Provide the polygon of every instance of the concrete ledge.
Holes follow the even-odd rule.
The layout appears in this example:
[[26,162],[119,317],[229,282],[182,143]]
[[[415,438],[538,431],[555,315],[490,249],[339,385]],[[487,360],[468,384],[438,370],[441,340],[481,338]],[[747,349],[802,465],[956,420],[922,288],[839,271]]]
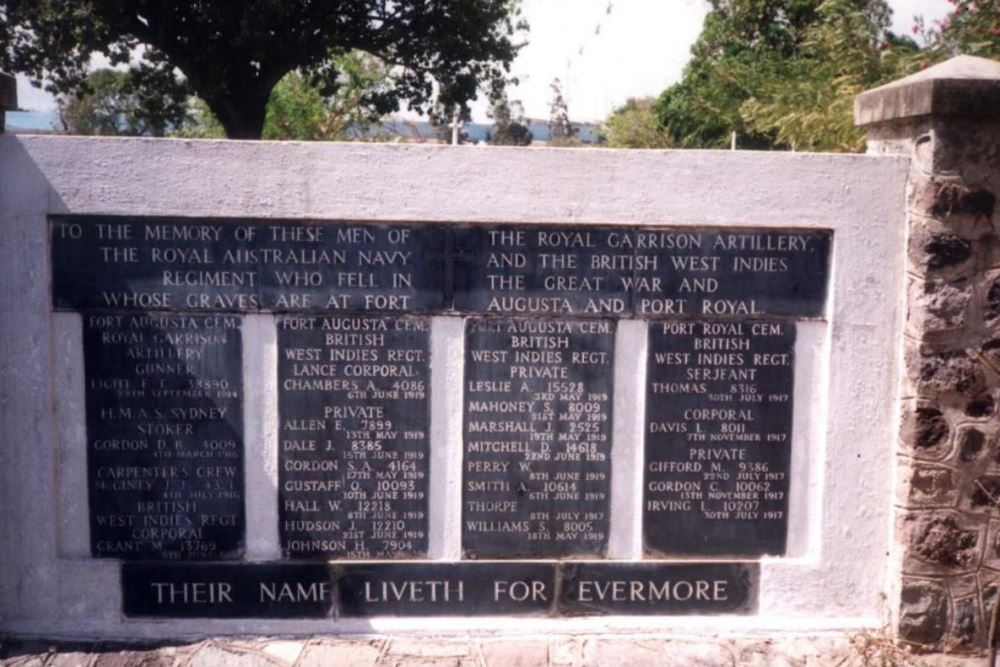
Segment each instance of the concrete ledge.
[[855,124],[862,126],[927,115],[950,116],[960,115],[967,118],[994,117],[1000,112],[1000,62],[971,56],[959,56],[921,72],[860,94],[855,100],[854,112]]
[[277,667],[302,667],[332,664],[359,667],[389,667],[397,665],[445,665],[467,667],[564,667],[612,664],[644,666],[675,665],[725,665],[806,664],[813,665],[874,664],[880,660],[903,666],[957,667],[968,664],[972,656],[916,655],[896,645],[881,631],[808,635],[785,634],[769,637],[628,636],[613,637],[550,635],[527,636],[513,640],[490,638],[449,639],[420,637],[408,638],[373,635],[345,638],[315,637],[308,639],[266,637],[231,640],[216,639],[194,643],[107,643],[26,641],[12,640],[0,645],[0,660],[10,666],[87,664],[99,667],[127,664],[168,664],[184,667],[213,664]]

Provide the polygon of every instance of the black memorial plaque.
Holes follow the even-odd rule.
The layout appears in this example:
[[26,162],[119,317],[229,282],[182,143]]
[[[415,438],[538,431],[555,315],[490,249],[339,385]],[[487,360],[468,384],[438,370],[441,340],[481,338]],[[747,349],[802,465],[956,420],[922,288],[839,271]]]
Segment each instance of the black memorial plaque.
[[325,557],[351,559],[399,558],[425,555],[427,549],[429,442],[429,319],[420,317],[384,316],[286,316],[278,319],[279,445],[279,515],[282,549],[287,558]]
[[453,257],[455,294],[454,308],[463,311],[509,314],[664,317],[752,317],[765,315],[815,317],[822,315],[826,297],[831,236],[829,232],[763,229],[733,232],[704,229],[605,228],[588,226],[511,226],[456,228]]
[[341,615],[348,617],[392,616],[546,615],[552,609],[556,600],[555,564],[534,562],[520,563],[477,562],[473,563],[416,563],[362,564],[337,566]]
[[456,310],[511,315],[519,314],[613,316],[631,312],[630,289],[635,261],[634,232],[630,228],[548,227],[505,226],[456,228],[453,260],[455,289],[454,306]]
[[636,315],[640,317],[740,317],[780,316],[821,317],[825,306],[829,269],[830,233],[820,231],[758,230],[743,231],[685,230],[640,230],[635,233],[636,250],[633,298]]
[[577,561],[557,562],[521,561],[479,561],[475,562],[341,563],[261,563],[213,564],[126,562],[121,565],[123,615],[132,618],[312,618],[525,616],[750,614],[758,610],[759,562],[678,563]]
[[335,604],[334,584],[332,574],[326,564],[247,564],[131,563],[122,563],[121,582],[124,615],[128,617],[203,618],[324,618],[332,615]]
[[467,321],[464,402],[463,516],[462,523],[464,553],[471,558],[550,557],[604,554],[608,542],[614,339],[615,323],[608,320],[547,320],[471,318]]
[[214,219],[192,220],[148,217],[140,218],[105,216],[58,216],[50,218],[53,274],[53,302],[56,309],[113,309],[121,311],[214,311],[251,312],[259,310],[259,275],[252,255],[256,227],[237,221]]
[[57,309],[101,309],[179,311],[283,312],[350,311],[419,312],[445,309],[445,229],[435,226],[329,223],[238,219],[135,218],[108,216],[53,216],[51,222],[53,269],[53,301]]
[[758,563],[706,563],[574,562],[561,565],[560,590],[560,610],[567,615],[608,614],[622,615],[751,614],[757,610],[759,567]]
[[91,543],[93,556],[129,559],[230,559],[240,557],[244,550],[242,366],[241,318],[231,315],[127,314],[84,314],[84,350],[86,385],[87,439]]
[[644,496],[644,536],[647,553],[661,555],[753,556],[785,553],[792,428],[793,358],[795,331],[794,323],[769,321],[665,321],[650,323],[647,376]]
[[442,309],[445,305],[443,292],[445,263],[437,257],[444,247],[445,230],[435,226],[411,226],[360,224],[308,224],[300,222],[279,222],[260,225],[256,253],[260,274],[262,307],[269,310],[297,312],[320,311],[341,311],[424,312]]
[[449,310],[510,315],[617,317],[756,317],[763,316],[818,317],[825,306],[832,235],[828,231],[767,229],[725,230],[582,226],[454,226],[209,218],[140,218],[113,216],[55,216],[51,218],[53,298],[56,309],[261,312],[359,312],[428,313]]

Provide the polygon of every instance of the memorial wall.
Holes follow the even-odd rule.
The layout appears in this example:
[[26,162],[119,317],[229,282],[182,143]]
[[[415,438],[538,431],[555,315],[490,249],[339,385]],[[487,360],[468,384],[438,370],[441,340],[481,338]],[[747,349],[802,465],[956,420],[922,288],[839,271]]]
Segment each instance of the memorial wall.
[[0,562],[0,633],[131,639],[270,634],[568,636],[814,631],[881,627],[888,580],[893,441],[904,250],[902,195],[908,161],[899,158],[738,152],[472,149],[407,145],[313,144],[3,136],[0,145],[0,257],[8,279],[0,293]]
[[[123,611],[129,617],[286,617],[506,614],[750,614],[757,608],[759,556],[784,556],[787,544],[797,321],[824,316],[834,235],[825,230],[544,225],[382,224],[329,221],[51,215],[52,301],[56,309],[82,313],[90,555],[121,560]],[[280,558],[263,564],[246,559],[245,501],[257,491],[245,483],[242,318],[272,313],[276,330],[277,500]],[[460,562],[428,558],[432,450],[431,380],[431,317],[461,318],[465,332],[462,387],[451,388],[462,406]],[[641,321],[647,330],[645,395],[623,399],[646,404],[641,472],[642,558],[625,562],[607,558],[612,528],[616,328],[621,319]]]

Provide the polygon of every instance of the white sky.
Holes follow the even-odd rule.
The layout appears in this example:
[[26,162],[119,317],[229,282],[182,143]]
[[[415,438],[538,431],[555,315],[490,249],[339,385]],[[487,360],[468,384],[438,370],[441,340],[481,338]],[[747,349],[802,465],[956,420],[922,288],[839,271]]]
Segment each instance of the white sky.
[[[678,80],[689,55],[690,46],[699,34],[707,5],[703,0],[522,0],[522,11],[530,26],[527,43],[512,66],[512,73],[522,81],[510,96],[521,101],[529,117],[548,118],[551,97],[550,84],[555,77],[562,79],[571,117],[578,121],[599,121],[628,98],[658,95],[665,87]],[[922,14],[928,22],[943,17],[949,6],[946,0],[888,0],[894,11],[894,31],[909,34],[914,14]],[[21,109],[50,110],[55,107],[54,100],[19,77],[18,92]],[[473,119],[485,121],[485,103],[473,106]]]

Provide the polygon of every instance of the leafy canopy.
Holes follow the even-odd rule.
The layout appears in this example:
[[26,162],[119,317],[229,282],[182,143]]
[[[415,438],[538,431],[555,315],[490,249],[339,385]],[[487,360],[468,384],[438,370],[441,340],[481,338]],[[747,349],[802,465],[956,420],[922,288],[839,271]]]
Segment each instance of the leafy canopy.
[[183,83],[172,77],[164,80],[156,89],[140,85],[130,73],[107,69],[99,69],[88,75],[84,82],[86,87],[80,96],[61,96],[57,99],[61,123],[69,134],[102,135],[162,136],[183,126],[188,117],[188,93]]
[[260,138],[272,88],[291,71],[301,70],[325,97],[334,94],[340,83],[337,57],[354,50],[370,53],[391,68],[391,85],[368,91],[364,102],[381,115],[397,110],[403,101],[418,111],[426,111],[435,102],[464,108],[481,84],[501,85],[518,47],[519,10],[514,0],[86,0],[6,0],[0,7],[0,68],[28,75],[55,94],[75,94],[86,89],[86,74],[92,51],[104,54],[113,65],[125,65],[141,52],[141,61],[131,66],[138,85],[150,85],[179,69],[192,91],[204,100],[231,138]]
[[741,146],[749,148],[770,148],[774,137],[754,131],[744,121],[739,107],[754,94],[754,80],[774,70],[776,63],[794,56],[798,53],[807,30],[816,17],[819,0],[708,0],[711,8],[706,17],[702,32],[692,48],[692,56],[679,83],[666,89],[657,101],[657,113],[661,122],[679,146],[700,148],[727,147],[734,130],[740,136]]
[[754,131],[772,136],[777,144],[805,151],[863,151],[865,144],[865,130],[854,125],[853,106],[855,97],[866,90],[908,74],[917,65],[918,47],[914,42],[888,33],[892,12],[883,0],[825,0],[819,7],[817,20],[807,31],[796,56],[780,63],[770,75],[758,80],[753,96],[742,104],[740,109],[744,122]]
[[656,112],[656,98],[629,98],[623,106],[614,110],[605,121],[601,136],[608,146],[614,148],[670,148],[673,144],[672,136],[660,124]]

